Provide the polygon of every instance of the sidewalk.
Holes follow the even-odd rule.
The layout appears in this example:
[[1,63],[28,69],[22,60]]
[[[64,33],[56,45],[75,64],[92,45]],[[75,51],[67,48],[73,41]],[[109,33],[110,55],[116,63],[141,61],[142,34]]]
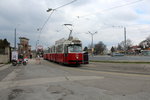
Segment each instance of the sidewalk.
[[0,67],[4,66],[6,64],[0,64]]
[[10,64],[0,64],[0,71],[1,71],[8,68],[9,66],[10,68]]

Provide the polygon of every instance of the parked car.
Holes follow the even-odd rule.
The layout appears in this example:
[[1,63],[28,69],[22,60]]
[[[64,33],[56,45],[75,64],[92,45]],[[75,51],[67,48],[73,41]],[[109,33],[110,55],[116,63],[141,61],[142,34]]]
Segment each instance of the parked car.
[[112,57],[117,56],[124,56],[124,54],[115,52],[111,54]]

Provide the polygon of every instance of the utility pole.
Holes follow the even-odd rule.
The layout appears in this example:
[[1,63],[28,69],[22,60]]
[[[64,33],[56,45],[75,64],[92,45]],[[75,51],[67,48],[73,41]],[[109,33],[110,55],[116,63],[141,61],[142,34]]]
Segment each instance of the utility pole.
[[112,27],[117,27],[125,29],[124,30],[124,51],[126,55],[127,49],[127,45],[126,41],[127,43],[126,36],[126,27],[124,26],[114,26]]
[[125,55],[126,53],[127,48],[126,43],[126,27],[124,27],[124,39],[125,43],[124,45],[125,51]]
[[92,57],[93,55],[94,50],[93,41],[93,37],[96,33],[97,35],[97,31],[93,33],[92,34],[89,30],[89,33],[86,34],[90,34],[92,38],[91,45],[92,53]]
[[14,48],[16,51],[16,29],[15,27],[14,39]]

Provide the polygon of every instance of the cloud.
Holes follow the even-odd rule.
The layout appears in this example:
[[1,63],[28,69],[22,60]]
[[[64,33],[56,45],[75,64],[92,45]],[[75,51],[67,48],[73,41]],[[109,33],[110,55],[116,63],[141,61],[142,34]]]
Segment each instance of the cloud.
[[[17,28],[17,37],[21,36],[25,36],[30,39],[30,43],[34,49],[40,33],[40,43],[46,47],[54,44],[57,39],[64,38],[68,38],[69,30],[62,24],[73,24],[73,36],[77,37],[82,40],[84,46],[88,46],[91,42],[91,37],[89,34],[85,34],[89,31],[93,32],[98,31],[98,33],[94,37],[94,43],[102,41],[109,47],[116,44],[116,45],[120,42],[124,40],[123,28],[115,27],[111,26],[123,26],[127,28],[127,38],[131,39],[135,43],[133,44],[138,44],[140,41],[148,36],[148,32],[150,28],[149,26],[150,12],[149,1],[145,0],[135,4],[117,8],[115,9],[109,9],[111,8],[131,2],[136,1],[134,0],[78,0],[75,2],[59,9],[54,12],[49,20],[46,24],[41,33],[37,32],[37,28],[41,28],[51,12],[47,13],[46,10],[49,8],[53,8],[53,9],[72,1],[73,0],[39,0],[41,1],[33,0],[0,0],[0,38],[8,38],[12,45],[14,40],[13,36],[14,34],[14,29]],[[147,30],[144,33],[143,30]],[[139,24],[138,26],[135,24]]]

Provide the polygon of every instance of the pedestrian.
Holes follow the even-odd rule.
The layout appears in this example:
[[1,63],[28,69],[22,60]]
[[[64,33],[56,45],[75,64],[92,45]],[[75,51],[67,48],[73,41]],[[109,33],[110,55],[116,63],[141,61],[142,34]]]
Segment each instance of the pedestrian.
[[41,60],[39,55],[37,55],[36,61],[37,59],[37,64],[41,64]]

